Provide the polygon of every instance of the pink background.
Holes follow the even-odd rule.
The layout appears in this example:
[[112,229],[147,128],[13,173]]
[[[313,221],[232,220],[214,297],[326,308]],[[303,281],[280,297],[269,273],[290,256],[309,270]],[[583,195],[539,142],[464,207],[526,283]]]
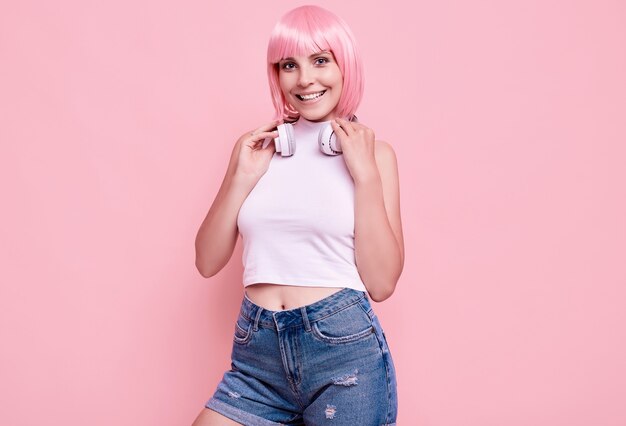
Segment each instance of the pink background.
[[[319,2],[347,19],[362,47],[366,71],[366,92],[358,118],[395,147],[399,162],[407,262],[395,295],[375,307],[386,331],[398,371],[400,425],[449,426],[609,426],[626,424],[625,390],[626,376],[626,154],[626,3],[619,1],[502,1],[372,2]],[[0,425],[40,425],[190,425],[228,366],[233,325],[242,295],[240,245],[223,272],[206,281],[194,268],[194,236],[221,182],[232,146],[239,135],[268,121],[272,114],[263,61],[268,35],[278,17],[301,2],[261,2],[89,1],[36,2],[30,0],[3,2],[0,8],[0,218]]]

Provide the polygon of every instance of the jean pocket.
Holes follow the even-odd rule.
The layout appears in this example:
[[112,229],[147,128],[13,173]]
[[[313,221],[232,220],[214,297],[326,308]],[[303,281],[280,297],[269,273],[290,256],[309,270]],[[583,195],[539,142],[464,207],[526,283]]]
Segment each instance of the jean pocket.
[[252,334],[252,322],[244,316],[240,314],[237,319],[235,326],[234,334],[233,338],[234,342],[239,344],[243,344],[247,343],[250,339]]
[[366,338],[375,332],[372,322],[369,316],[360,305],[358,302],[346,308],[314,322],[311,325],[311,330],[314,337],[326,343],[335,344],[342,344],[357,341]]

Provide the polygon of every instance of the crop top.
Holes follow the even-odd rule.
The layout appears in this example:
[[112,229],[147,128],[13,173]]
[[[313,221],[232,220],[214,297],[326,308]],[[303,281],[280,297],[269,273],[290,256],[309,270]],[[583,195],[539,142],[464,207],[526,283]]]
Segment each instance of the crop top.
[[266,172],[259,180],[242,204],[237,219],[238,228],[243,240],[243,287],[256,283],[268,283],[299,286],[320,287],[342,287],[366,291],[357,269],[355,261],[354,234],[354,182],[341,155],[331,156],[325,154],[319,149],[318,136],[320,129],[329,122],[313,122],[300,117],[293,127],[296,146],[294,156],[284,157],[275,153]]

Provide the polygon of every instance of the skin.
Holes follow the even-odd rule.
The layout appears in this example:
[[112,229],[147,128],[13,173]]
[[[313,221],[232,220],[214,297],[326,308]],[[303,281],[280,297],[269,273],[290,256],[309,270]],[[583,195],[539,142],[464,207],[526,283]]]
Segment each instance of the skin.
[[[395,152],[389,143],[375,139],[374,131],[361,123],[351,122],[336,116],[335,110],[341,94],[342,82],[341,72],[331,52],[318,52],[310,56],[295,56],[279,62],[279,81],[284,98],[305,118],[311,121],[330,121],[342,148],[342,156],[355,184],[355,256],[358,271],[372,300],[379,302],[389,298],[393,292],[404,265],[404,246],[400,213],[398,169]],[[237,141],[232,151],[229,166],[219,191],[196,236],[196,266],[203,276],[210,277],[219,272],[231,257],[239,234],[236,223],[237,214],[245,199],[268,168],[275,151],[274,144],[262,145],[265,138],[279,136],[274,130],[281,121],[275,121],[243,134]],[[335,292],[341,288],[302,287],[265,283],[259,283],[247,287],[246,293],[253,302],[270,310],[290,309],[312,303]],[[205,407],[192,426],[214,426],[239,424]],[[303,103],[295,95],[319,92],[327,90],[318,101],[313,103]]]
[[[339,102],[343,85],[343,80],[341,71],[335,60],[334,56],[331,52],[323,51],[311,55],[307,57],[299,56],[284,59],[279,62],[279,82],[282,93],[286,101],[303,117],[311,121],[326,121],[336,118],[335,108]],[[296,95],[313,93],[326,91],[321,97],[313,102],[306,102],[299,99]]]

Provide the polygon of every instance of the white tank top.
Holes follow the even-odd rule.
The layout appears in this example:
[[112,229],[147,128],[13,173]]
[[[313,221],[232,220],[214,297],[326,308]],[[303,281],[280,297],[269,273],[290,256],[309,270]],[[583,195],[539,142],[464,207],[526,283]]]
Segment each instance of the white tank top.
[[242,204],[236,222],[243,239],[243,287],[256,283],[268,283],[301,286],[326,287],[342,287],[366,291],[355,264],[354,238],[354,183],[341,155],[331,156],[321,153],[318,142],[318,135],[321,128],[330,122],[312,122],[301,118],[294,124],[295,152],[293,156],[285,157],[275,153],[267,170]]

